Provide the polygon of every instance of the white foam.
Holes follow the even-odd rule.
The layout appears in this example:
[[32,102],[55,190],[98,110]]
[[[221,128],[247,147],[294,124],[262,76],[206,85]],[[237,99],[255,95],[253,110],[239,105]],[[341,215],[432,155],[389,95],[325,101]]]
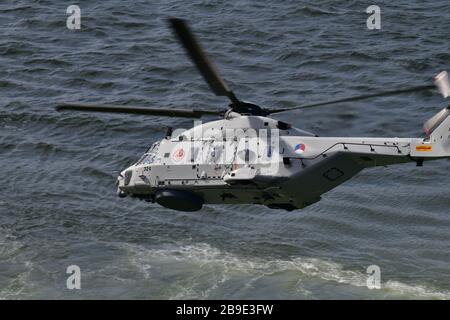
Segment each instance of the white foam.
[[[0,299],[14,299],[22,297],[24,293],[28,292],[33,286],[30,280],[30,275],[34,265],[30,261],[26,261],[20,264],[25,267],[23,272],[18,273],[15,277],[10,279],[7,282],[0,285]],[[23,246],[22,244],[4,228],[0,228],[0,260],[13,263],[18,263],[16,257],[20,253]]]
[[[169,246],[159,249],[149,249],[139,245],[124,244],[120,246],[129,252],[130,262],[142,272],[143,276],[147,279],[157,278],[161,276],[160,272],[174,272],[167,269],[171,266],[177,266],[175,281],[167,283],[166,298],[173,299],[200,299],[221,297],[217,296],[227,284],[242,281],[242,290],[252,289],[257,281],[269,277],[276,277],[279,273],[290,272],[295,272],[296,281],[291,276],[285,280],[290,283],[290,288],[303,297],[315,296],[303,284],[320,281],[357,287],[366,288],[367,274],[351,270],[344,270],[342,265],[334,262],[315,258],[298,257],[290,260],[268,260],[260,258],[247,258],[224,252],[205,243],[199,243],[194,245]],[[450,299],[450,292],[440,292],[424,286],[406,284],[395,280],[389,280],[381,284],[381,290],[366,290],[368,299],[373,292],[373,298],[381,297],[394,298]]]

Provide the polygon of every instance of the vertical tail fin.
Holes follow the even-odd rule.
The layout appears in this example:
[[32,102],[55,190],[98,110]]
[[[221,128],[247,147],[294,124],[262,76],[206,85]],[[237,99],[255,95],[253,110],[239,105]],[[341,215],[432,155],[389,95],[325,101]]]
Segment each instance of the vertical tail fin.
[[424,129],[429,139],[429,141],[433,146],[433,155],[440,157],[450,157],[450,105],[434,116],[424,124]]
[[[432,145],[420,146],[416,146],[416,151],[427,151],[430,157],[450,157],[450,103],[449,106],[443,109],[424,124],[424,130],[428,137],[427,143]],[[446,98],[450,97],[450,83],[448,73],[444,70],[434,78],[434,83],[438,88],[443,97]]]

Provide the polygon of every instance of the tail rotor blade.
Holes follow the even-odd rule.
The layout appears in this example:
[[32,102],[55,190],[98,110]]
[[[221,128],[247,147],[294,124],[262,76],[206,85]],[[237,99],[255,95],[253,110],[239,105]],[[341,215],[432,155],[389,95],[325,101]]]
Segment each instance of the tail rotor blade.
[[444,71],[440,73],[434,78],[434,82],[435,84],[438,88],[443,97],[446,98],[450,96],[450,83],[448,73],[445,71]]

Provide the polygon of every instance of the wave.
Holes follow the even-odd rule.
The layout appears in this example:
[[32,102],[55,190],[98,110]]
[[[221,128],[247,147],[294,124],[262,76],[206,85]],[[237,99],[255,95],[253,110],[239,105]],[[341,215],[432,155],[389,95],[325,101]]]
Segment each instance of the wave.
[[[2,277],[0,277],[0,300],[9,299],[16,299],[21,297],[32,289],[33,285],[30,279],[31,272],[33,268],[33,262],[27,261],[18,265],[15,258],[22,252],[25,245],[20,242],[4,228],[0,228],[0,261],[2,261]],[[4,268],[11,264],[11,265],[16,265],[16,267]],[[11,272],[11,276],[7,275]]]
[[[243,282],[247,283],[240,290],[243,295],[237,298],[247,298],[251,291],[257,287],[261,293],[261,282],[274,285],[267,294],[271,298],[279,296],[276,289],[281,284],[291,298],[323,298],[310,291],[314,283],[319,284],[318,292],[322,291],[325,283],[332,286],[341,285],[348,286],[349,290],[356,289],[358,293],[363,292],[364,297],[371,299],[375,297],[409,299],[450,299],[450,292],[441,292],[427,286],[406,284],[395,280],[390,280],[381,283],[381,290],[370,290],[366,288],[367,274],[351,270],[347,270],[341,264],[316,258],[302,257],[294,257],[288,260],[241,257],[231,253],[225,252],[206,243],[199,243],[194,245],[170,246],[159,249],[149,249],[141,245],[121,244],[121,248],[128,252],[130,263],[139,270],[145,279],[162,276],[156,271],[161,268],[171,275],[172,281],[166,281],[162,299],[212,299],[224,296],[219,292],[227,290],[237,281],[241,287]],[[227,298],[236,298],[234,295]]]

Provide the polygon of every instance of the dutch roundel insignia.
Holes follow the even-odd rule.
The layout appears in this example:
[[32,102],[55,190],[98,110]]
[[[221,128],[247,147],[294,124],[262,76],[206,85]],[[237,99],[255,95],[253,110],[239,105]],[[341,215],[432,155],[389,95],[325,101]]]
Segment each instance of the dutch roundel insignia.
[[302,154],[306,149],[306,145],[304,144],[296,144],[294,148],[295,153],[300,154]]

